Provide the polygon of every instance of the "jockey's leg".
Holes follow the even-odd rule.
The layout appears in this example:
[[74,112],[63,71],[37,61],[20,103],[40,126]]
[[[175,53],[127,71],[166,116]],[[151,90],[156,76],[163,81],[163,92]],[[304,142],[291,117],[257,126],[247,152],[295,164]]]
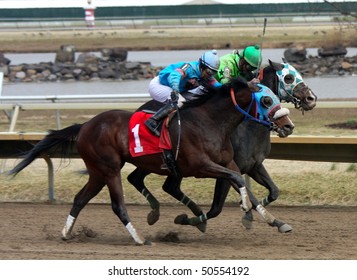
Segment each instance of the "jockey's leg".
[[175,105],[169,100],[170,101],[161,108],[151,117],[145,121],[145,125],[149,128],[152,133],[157,136],[160,136],[160,131],[158,130],[160,122],[163,119],[170,113],[175,110]]

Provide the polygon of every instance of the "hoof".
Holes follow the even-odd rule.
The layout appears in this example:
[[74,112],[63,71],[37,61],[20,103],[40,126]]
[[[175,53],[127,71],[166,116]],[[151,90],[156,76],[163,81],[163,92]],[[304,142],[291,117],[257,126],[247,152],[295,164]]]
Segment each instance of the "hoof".
[[74,237],[71,233],[68,233],[64,228],[61,233],[62,235],[61,239],[65,241],[75,238]]
[[287,233],[292,231],[293,229],[290,225],[286,224],[283,225],[278,228],[278,229],[280,233]]
[[149,225],[153,225],[154,224],[158,221],[160,216],[160,212],[159,209],[154,209],[148,214],[147,218],[147,222]]
[[252,211],[247,211],[249,212],[246,212],[244,216],[243,216],[241,221],[244,227],[249,230],[250,229],[252,229],[253,225],[253,215]]
[[253,221],[249,219],[248,219],[244,216],[241,221],[244,227],[248,230],[252,229],[253,227]]
[[144,245],[153,245],[153,243],[149,240],[145,240],[143,244]]
[[175,224],[186,225],[188,225],[188,215],[186,214],[182,214],[178,216],[177,216],[174,221]]
[[203,233],[207,232],[206,231],[207,226],[207,222],[205,221],[195,226]]
[[71,236],[63,236],[60,238],[64,241],[67,241],[72,239],[75,237]]
[[152,242],[149,240],[144,240],[142,243],[140,242],[141,243],[137,242],[135,243],[137,247],[138,246],[151,245],[152,245]]

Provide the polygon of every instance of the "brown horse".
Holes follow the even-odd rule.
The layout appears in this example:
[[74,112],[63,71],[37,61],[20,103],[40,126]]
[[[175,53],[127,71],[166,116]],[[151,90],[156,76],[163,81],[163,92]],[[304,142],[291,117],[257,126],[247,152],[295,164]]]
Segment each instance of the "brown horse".
[[[249,112],[253,113],[253,108],[263,108],[264,116],[267,120],[274,122],[282,111],[279,101],[271,91],[263,87],[257,87],[253,94],[244,80],[237,79],[219,89],[208,88],[208,93],[198,100],[199,104],[189,104],[180,110],[180,115],[182,120],[180,130],[177,122],[173,121],[169,128],[171,139],[178,139],[178,131],[181,131],[180,149],[177,160],[181,177],[193,176],[199,178],[220,178],[228,180],[233,187],[242,196],[242,207],[246,212],[252,207],[259,210],[268,223],[273,223],[275,218],[262,207],[254,196],[245,186],[245,182],[240,173],[239,169],[233,160],[233,151],[230,136],[239,123],[246,117],[251,117],[242,108],[250,107]],[[137,244],[146,244],[150,243],[139,235],[132,224],[125,206],[120,172],[126,161],[148,172],[169,176],[169,171],[161,168],[162,158],[160,153],[136,157],[131,156],[128,143],[129,133],[129,122],[134,113],[121,110],[113,110],[99,114],[84,124],[76,124],[61,130],[52,131],[30,151],[26,154],[24,159],[9,172],[15,175],[43,153],[51,155],[51,151],[60,148],[65,152],[76,139],[78,152],[84,161],[89,175],[88,181],[75,197],[73,205],[62,232],[62,239],[68,239],[72,237],[71,231],[80,212],[90,200],[94,197],[107,185],[110,193],[111,203],[114,212],[125,226]],[[205,214],[197,219],[206,220]],[[173,149],[177,148],[177,143],[172,143]],[[235,106],[233,100],[237,100]],[[260,93],[259,99],[256,94]],[[257,106],[248,106],[252,104]]]

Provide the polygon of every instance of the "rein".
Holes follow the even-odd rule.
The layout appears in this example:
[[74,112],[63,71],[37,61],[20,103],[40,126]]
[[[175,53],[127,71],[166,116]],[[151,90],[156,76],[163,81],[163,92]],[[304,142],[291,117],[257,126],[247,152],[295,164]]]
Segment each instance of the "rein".
[[252,120],[269,128],[271,128],[271,123],[267,121],[261,120],[249,114],[250,111],[255,100],[256,103],[255,93],[252,93],[252,98],[247,111],[243,110],[238,104],[236,101],[233,88],[231,88],[230,91],[231,99],[235,107],[238,111],[244,115],[244,121]]
[[181,137],[181,120],[179,110],[177,103],[174,103],[175,109],[176,109],[176,113],[178,118],[178,133],[177,146],[175,156],[175,160],[177,160],[180,147]]

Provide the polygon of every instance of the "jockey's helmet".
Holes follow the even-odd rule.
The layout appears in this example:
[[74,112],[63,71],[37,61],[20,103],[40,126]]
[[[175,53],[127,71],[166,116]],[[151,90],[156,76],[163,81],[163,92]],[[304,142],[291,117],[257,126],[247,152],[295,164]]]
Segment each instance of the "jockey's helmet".
[[242,55],[241,57],[250,65],[255,68],[257,68],[260,66],[262,58],[261,50],[259,45],[254,45],[256,46],[248,46],[243,50]]
[[216,72],[218,71],[220,63],[220,60],[216,50],[211,50],[213,51],[208,51],[202,54],[202,55],[199,60],[199,61],[201,68],[208,68]]

